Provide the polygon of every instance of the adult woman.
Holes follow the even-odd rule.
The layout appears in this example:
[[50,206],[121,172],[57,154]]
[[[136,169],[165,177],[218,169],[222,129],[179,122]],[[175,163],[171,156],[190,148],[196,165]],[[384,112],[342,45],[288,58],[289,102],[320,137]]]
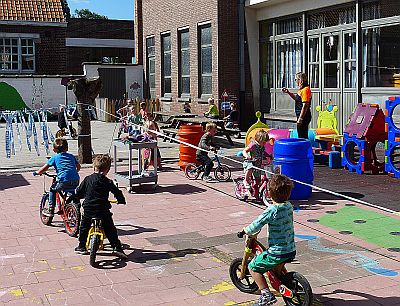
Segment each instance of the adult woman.
[[282,88],[282,92],[289,94],[291,98],[295,101],[295,109],[297,120],[297,125],[298,137],[308,139],[308,127],[311,120],[311,112],[310,107],[312,96],[310,88],[308,84],[307,75],[299,71],[296,75],[296,84],[299,89],[297,94],[292,93],[286,88]]

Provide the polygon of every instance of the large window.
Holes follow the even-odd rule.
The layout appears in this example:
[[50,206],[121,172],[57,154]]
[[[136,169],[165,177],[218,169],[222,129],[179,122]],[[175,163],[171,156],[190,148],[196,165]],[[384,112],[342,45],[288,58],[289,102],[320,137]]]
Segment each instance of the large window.
[[356,86],[357,75],[356,62],[356,35],[355,31],[350,33],[344,33],[344,57],[343,61],[344,65],[344,88],[355,88]]
[[162,56],[161,61],[162,91],[162,95],[165,96],[170,96],[171,94],[171,35],[169,34],[164,34],[161,36],[161,40]]
[[146,51],[147,59],[147,77],[150,94],[151,98],[155,98],[156,94],[155,72],[155,39],[154,37],[150,37],[146,39],[146,43],[147,53]]
[[190,52],[189,45],[190,47],[189,40],[189,29],[185,29],[178,32],[179,54],[178,62],[179,66],[179,96],[190,96]]
[[211,24],[206,24],[208,25],[203,25],[199,27],[199,69],[200,79],[199,94],[200,96],[205,95],[212,95],[212,39]]
[[400,46],[400,25],[396,25],[390,26],[363,29],[363,83],[364,87],[397,87],[400,79],[400,58],[399,54]]
[[320,67],[320,52],[319,37],[314,37],[316,38],[310,38],[309,41],[309,81],[311,88],[319,88],[320,80],[319,82],[320,74],[319,75]]
[[285,87],[292,88],[296,88],[295,74],[300,71],[302,71],[303,63],[303,48],[302,39],[298,38],[285,40],[281,41],[278,41],[276,46],[277,50],[277,87],[280,88]]
[[33,39],[19,38],[0,38],[0,72],[34,72],[35,70],[35,45]]
[[363,20],[370,20],[382,18],[395,16],[399,16],[400,14],[400,9],[399,0],[381,0],[377,1],[367,2],[363,4],[363,11],[362,9]]
[[324,71],[323,76],[324,74],[324,88],[339,88],[339,80],[340,68],[339,70],[340,60],[339,35],[335,35],[331,34],[331,35],[323,37],[324,63]]

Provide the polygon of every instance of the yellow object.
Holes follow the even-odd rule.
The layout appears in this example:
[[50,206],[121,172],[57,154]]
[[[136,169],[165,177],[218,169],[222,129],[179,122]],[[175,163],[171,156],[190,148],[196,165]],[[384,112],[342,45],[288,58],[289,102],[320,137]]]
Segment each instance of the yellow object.
[[335,114],[338,110],[338,106],[332,106],[330,103],[326,105],[326,110],[322,111],[321,106],[317,106],[316,109],[319,114],[317,120],[317,127],[320,128],[325,128],[333,130],[336,134],[339,134],[338,129],[337,131],[338,121]]
[[213,286],[212,287],[211,289],[202,291],[198,291],[199,294],[203,296],[208,295],[214,293],[218,293],[234,289],[236,287],[232,285],[232,284],[225,281],[222,282]]
[[262,112],[258,111],[256,112],[257,122],[252,125],[248,130],[246,134],[246,146],[247,146],[252,138],[254,138],[255,133],[259,130],[262,129],[266,130],[266,132],[269,128],[270,127],[266,124],[262,123],[260,119],[262,114],[260,113]]

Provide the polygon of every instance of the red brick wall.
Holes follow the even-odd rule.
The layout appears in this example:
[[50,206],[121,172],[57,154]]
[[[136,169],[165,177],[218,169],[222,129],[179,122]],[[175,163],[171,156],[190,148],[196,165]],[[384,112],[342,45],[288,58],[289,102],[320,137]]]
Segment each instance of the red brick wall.
[[[134,25],[133,21],[125,20],[112,20],[96,19],[92,20],[88,19],[72,18],[68,21],[67,36],[69,38],[84,38],[107,39],[121,39],[134,40]],[[134,49],[120,48],[107,48],[73,47],[67,47],[67,68],[68,74],[83,74],[82,62],[101,62],[103,57],[118,57],[118,62],[123,63],[131,63],[134,55]]]
[[35,42],[36,62],[36,74],[66,74],[66,49],[65,45],[66,31],[66,27],[61,27],[49,26],[51,27],[39,26],[5,25],[0,25],[0,32],[15,33],[32,33],[40,35],[40,39]]
[[71,18],[68,23],[67,33],[67,37],[72,38],[74,37],[79,38],[88,38],[111,39],[125,39],[134,40],[134,25],[133,21],[125,20],[119,20],[89,19]]
[[208,109],[207,101],[199,101],[198,73],[198,51],[197,36],[198,24],[210,21],[212,29],[213,59],[212,91],[214,98],[218,98],[219,94],[224,88],[220,89],[219,78],[220,71],[218,42],[219,38],[218,27],[218,2],[224,2],[226,1],[210,0],[189,1],[185,0],[169,1],[161,0],[147,0],[142,2],[143,8],[143,57],[145,72],[146,70],[146,36],[155,35],[156,71],[156,95],[161,97],[161,42],[160,33],[169,31],[171,35],[172,56],[171,60],[172,64],[171,68],[172,76],[172,103],[162,102],[168,106],[171,110],[179,111],[183,111],[183,102],[178,102],[178,28],[188,27],[190,35],[190,65],[191,82],[190,86],[191,92],[191,104],[192,112],[201,113]]
[[134,13],[135,19],[134,23],[135,35],[135,44],[136,42],[135,49],[136,62],[139,66],[143,64],[143,28],[142,7],[142,0],[133,0],[135,1],[134,8]]
[[134,55],[134,49],[112,48],[97,48],[71,47],[67,47],[67,61],[68,63],[67,68],[68,74],[76,74],[78,75],[83,74],[83,69],[82,62],[101,62],[103,57],[118,57],[118,63],[131,63]]

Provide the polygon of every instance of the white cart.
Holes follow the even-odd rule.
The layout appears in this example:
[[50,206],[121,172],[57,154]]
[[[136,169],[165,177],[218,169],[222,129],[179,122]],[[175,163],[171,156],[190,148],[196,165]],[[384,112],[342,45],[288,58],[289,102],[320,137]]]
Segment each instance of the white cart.
[[[157,158],[158,160],[157,151],[157,142],[153,141],[149,142],[131,143],[125,143],[119,140],[115,140],[113,143],[114,149],[114,174],[115,180],[119,183],[126,184],[129,192],[132,192],[132,185],[139,185],[149,183],[154,183],[154,189],[156,188],[158,179],[157,168]],[[122,148],[128,150],[129,155],[128,158],[128,169],[124,171],[118,171],[117,166],[117,148]],[[152,149],[152,154],[154,154],[154,171],[144,171],[144,166],[142,160],[142,149]],[[137,156],[137,164],[133,164],[134,158],[134,151],[137,151],[135,155]]]

